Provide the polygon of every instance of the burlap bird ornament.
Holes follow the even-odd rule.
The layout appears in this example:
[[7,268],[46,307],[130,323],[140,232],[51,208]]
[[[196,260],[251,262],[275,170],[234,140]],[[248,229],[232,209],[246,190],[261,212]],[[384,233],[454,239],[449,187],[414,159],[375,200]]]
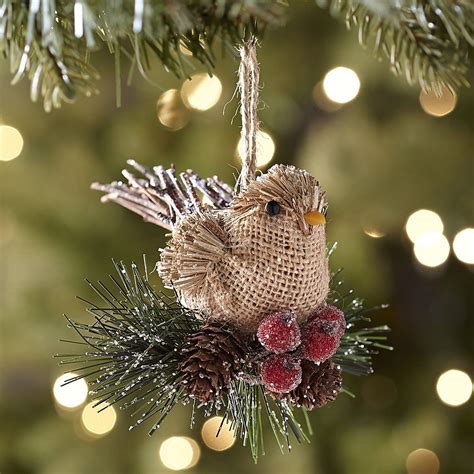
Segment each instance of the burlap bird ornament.
[[231,187],[221,182],[218,178],[202,179],[195,173],[189,170],[177,176],[175,170],[161,167],[147,168],[133,161],[128,162],[144,176],[139,179],[126,170],[122,173],[128,182],[116,182],[106,185],[96,183],[92,187],[106,193],[101,201],[113,201],[141,215],[146,220],[171,230],[171,238],[161,254],[157,267],[166,287],[175,289],[181,303],[187,308],[197,311],[209,320],[227,321],[244,333],[255,333],[259,325],[269,313],[291,311],[300,325],[324,303],[329,291],[329,274],[326,247],[325,227],[327,207],[326,197],[317,180],[308,173],[293,166],[276,165],[250,183],[244,190],[236,194]]
[[[145,220],[170,230],[170,238],[157,263],[157,270],[165,286],[174,290],[179,304],[201,321],[199,328],[189,334],[180,352],[178,371],[183,376],[182,385],[190,396],[204,403],[219,402],[237,380],[263,385],[270,395],[287,394],[298,388],[302,380],[315,379],[314,371],[309,375],[303,373],[302,359],[314,364],[326,361],[336,353],[345,330],[345,319],[342,312],[326,303],[330,281],[325,232],[327,205],[325,195],[318,181],[306,171],[287,165],[275,165],[265,173],[257,174],[258,100],[258,67],[253,39],[242,46],[239,73],[242,122],[242,170],[234,188],[215,177],[204,179],[191,170],[179,173],[172,167],[167,169],[162,166],[146,167],[132,160],[127,162],[139,175],[123,170],[125,180],[104,184],[95,183],[92,187],[105,193],[102,202],[115,202],[142,216]],[[328,384],[324,387],[332,392],[337,383]]]
[[285,165],[275,165],[264,173],[257,173],[258,101],[258,68],[255,39],[251,38],[240,49],[239,85],[242,121],[242,170],[235,187],[229,186],[216,177],[203,179],[191,169],[177,174],[176,169],[160,166],[146,167],[134,161],[127,162],[134,171],[123,170],[124,180],[105,184],[94,183],[91,187],[104,193],[101,201],[117,203],[170,232],[167,244],[161,251],[157,269],[165,286],[174,290],[177,300],[158,293],[148,279],[147,264],[143,275],[134,263],[130,273],[123,263],[115,264],[120,278],[111,277],[116,293],[101,282],[93,288],[102,301],[88,308],[95,318],[91,325],[67,319],[68,323],[81,337],[84,354],[66,354],[64,364],[78,363],[80,373],[68,382],[87,377],[100,406],[117,404],[133,408],[137,418],[131,428],[155,418],[149,433],[154,432],[176,405],[192,403],[193,410],[203,408],[205,417],[221,412],[238,436],[249,446],[255,461],[263,446],[262,417],[266,417],[280,445],[280,434],[290,450],[290,431],[299,442],[308,438],[296,416],[297,412],[308,422],[306,411],[318,408],[335,399],[342,389],[342,373],[367,374],[372,373],[372,357],[381,346],[383,327],[367,328],[367,312],[359,299],[340,294],[340,283],[329,273],[325,231],[328,206],[325,194],[317,180],[306,171]]

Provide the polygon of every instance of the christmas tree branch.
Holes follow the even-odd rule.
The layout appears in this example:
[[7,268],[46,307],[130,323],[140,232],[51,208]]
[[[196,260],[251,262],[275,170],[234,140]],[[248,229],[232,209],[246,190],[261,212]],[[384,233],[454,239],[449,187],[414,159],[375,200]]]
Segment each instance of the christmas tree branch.
[[[121,54],[130,59],[131,71],[136,68],[146,78],[151,66],[151,58],[156,56],[166,69],[181,77],[189,75],[194,67],[188,58],[191,56],[211,71],[215,64],[214,50],[218,39],[225,50],[231,48],[250,35],[260,35],[268,25],[281,25],[284,17],[284,3],[279,0],[165,0],[152,2],[148,0],[125,0],[121,2],[105,0],[0,0],[0,50],[9,61],[14,83],[27,76],[31,82],[31,98],[36,101],[41,95],[46,110],[61,106],[62,101],[71,101],[79,95],[90,95],[97,92],[95,85],[97,74],[89,63],[91,55],[104,41],[116,58],[116,75],[119,93]],[[387,0],[383,2],[372,0],[315,0],[320,6],[329,7],[332,14],[345,20],[347,27],[358,31],[359,42],[365,46],[371,44],[377,57],[388,57],[391,69],[397,74],[404,74],[411,84],[417,83],[424,89],[433,89],[438,92],[443,84],[453,89],[467,84],[466,76],[474,42],[474,3],[468,0]]]
[[54,107],[59,107],[62,101],[72,102],[78,94],[89,95],[96,91],[91,80],[97,78],[97,74],[88,63],[85,44],[78,43],[72,31],[71,19],[60,9],[55,11],[51,2],[44,2],[40,11],[40,2],[25,2],[5,0],[0,8],[0,51],[10,59],[10,67],[14,76],[11,83],[16,83],[26,75],[31,81],[30,95],[33,101],[38,100],[39,96],[43,97],[45,110],[49,111]]
[[31,80],[31,96],[34,101],[41,95],[44,100],[45,110],[60,106],[62,101],[70,101],[80,94],[89,95],[97,91],[93,83],[97,75],[89,64],[89,53],[95,51],[99,42],[105,42],[118,61],[120,53],[131,58],[132,69],[136,67],[145,77],[150,67],[150,56],[155,55],[165,68],[180,77],[189,75],[192,65],[183,51],[187,51],[210,70],[215,66],[214,48],[216,39],[220,39],[224,47],[231,47],[250,34],[259,35],[267,25],[280,23],[282,17],[280,3],[273,0],[168,0],[164,1],[130,0],[115,2],[108,0],[34,0],[27,2],[20,0],[1,0],[0,9],[0,51],[9,59],[15,82],[26,76]]
[[433,90],[439,94],[443,85],[451,89],[456,89],[463,85],[469,86],[466,77],[469,67],[469,61],[474,43],[474,3],[469,0],[388,0],[384,2],[369,0],[316,0],[320,6],[328,7],[334,16],[344,19],[348,29],[357,29],[359,42],[364,46],[372,45],[377,58],[387,57],[389,61],[391,70],[398,75],[404,75],[410,84],[418,83],[423,90]]

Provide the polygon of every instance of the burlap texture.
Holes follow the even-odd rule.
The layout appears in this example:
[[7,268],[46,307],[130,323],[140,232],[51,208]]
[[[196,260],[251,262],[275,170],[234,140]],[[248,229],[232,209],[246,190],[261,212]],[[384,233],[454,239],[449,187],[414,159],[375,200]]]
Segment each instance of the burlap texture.
[[[199,310],[209,319],[229,321],[245,333],[253,333],[266,315],[274,311],[291,310],[295,312],[300,323],[305,321],[308,315],[325,301],[329,290],[329,276],[324,225],[310,226],[304,221],[304,214],[312,210],[324,211],[326,207],[325,197],[316,180],[306,172],[289,166],[278,165],[271,168],[269,172],[250,184],[244,192],[236,197],[228,209],[221,211],[214,210],[191,215],[176,226],[167,247],[163,250],[158,269],[166,285],[175,288],[182,303],[189,308]],[[265,204],[273,199],[282,205],[282,212],[276,216],[269,216],[265,210]]]

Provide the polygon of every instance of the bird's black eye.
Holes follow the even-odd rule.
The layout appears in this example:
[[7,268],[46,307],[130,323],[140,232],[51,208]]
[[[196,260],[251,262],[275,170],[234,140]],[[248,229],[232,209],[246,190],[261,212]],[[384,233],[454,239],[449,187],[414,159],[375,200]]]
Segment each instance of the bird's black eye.
[[279,203],[275,201],[272,200],[267,203],[265,207],[266,212],[271,216],[274,216],[279,214],[281,210],[281,207]]

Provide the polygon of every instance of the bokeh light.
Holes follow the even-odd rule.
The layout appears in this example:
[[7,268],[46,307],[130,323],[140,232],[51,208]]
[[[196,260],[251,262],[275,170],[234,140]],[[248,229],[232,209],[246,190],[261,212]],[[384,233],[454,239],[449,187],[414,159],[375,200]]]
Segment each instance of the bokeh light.
[[234,430],[230,428],[230,424],[226,419],[226,423],[222,423],[223,417],[219,416],[215,416],[205,422],[202,428],[201,433],[204,443],[211,449],[217,451],[223,451],[232,447],[236,439]]
[[82,412],[81,419],[82,425],[87,432],[97,437],[106,435],[108,433],[114,428],[117,420],[117,413],[113,406],[107,406],[103,411],[104,405],[94,407],[95,402],[92,402],[85,406]]
[[156,109],[158,119],[162,125],[174,131],[182,129],[189,121],[189,113],[181,100],[178,89],[171,89],[164,92],[159,98],[157,102]]
[[421,90],[419,98],[420,104],[423,110],[428,114],[437,117],[441,117],[446,115],[453,111],[457,102],[457,95],[453,92],[444,86],[441,88],[441,94],[437,95],[434,91],[425,92]]
[[410,240],[414,243],[422,234],[432,232],[442,234],[444,227],[441,217],[433,211],[425,209],[420,209],[410,215],[405,225],[406,232]]
[[210,109],[217,103],[221,96],[222,90],[222,84],[218,77],[214,75],[211,78],[207,73],[192,75],[191,79],[184,82],[181,88],[181,96],[185,105],[189,108],[199,111],[204,111]]
[[325,76],[323,82],[323,89],[328,98],[332,101],[340,104],[344,104],[350,102],[358,95],[360,88],[360,80],[356,73],[351,69],[344,67],[336,67],[328,72]]
[[[270,163],[274,155],[276,147],[273,139],[269,133],[259,130],[257,136],[257,167],[264,167]],[[243,142],[240,138],[237,148],[238,156],[242,159],[244,155],[244,151]]]
[[407,456],[406,462],[407,474],[437,474],[440,468],[440,464],[439,460],[437,456],[433,451],[426,449],[421,448],[413,451]]
[[414,253],[416,258],[422,265],[430,267],[435,267],[444,263],[448,258],[450,251],[450,246],[447,238],[443,235],[436,232],[429,232],[421,235],[416,241],[414,245]]
[[465,263],[470,264],[474,264],[474,228],[466,228],[457,233],[454,239],[453,244],[453,249],[456,256],[459,260]]
[[64,385],[66,381],[77,377],[77,374],[71,373],[67,373],[58,377],[55,382],[53,388],[53,394],[57,403],[63,407],[68,408],[74,408],[83,404],[87,397],[88,393],[88,386],[85,380],[81,379],[75,381]]
[[443,373],[438,379],[436,386],[437,393],[442,402],[451,406],[459,406],[467,402],[471,397],[473,390],[473,385],[469,375],[462,371],[456,369],[452,369]]
[[19,156],[22,150],[24,142],[21,134],[16,128],[6,125],[0,125],[0,161],[9,161]]
[[178,436],[174,436],[167,439],[161,444],[159,452],[160,459],[164,466],[172,470],[183,470],[188,469],[196,465],[200,457],[200,449],[197,443],[192,438]]

